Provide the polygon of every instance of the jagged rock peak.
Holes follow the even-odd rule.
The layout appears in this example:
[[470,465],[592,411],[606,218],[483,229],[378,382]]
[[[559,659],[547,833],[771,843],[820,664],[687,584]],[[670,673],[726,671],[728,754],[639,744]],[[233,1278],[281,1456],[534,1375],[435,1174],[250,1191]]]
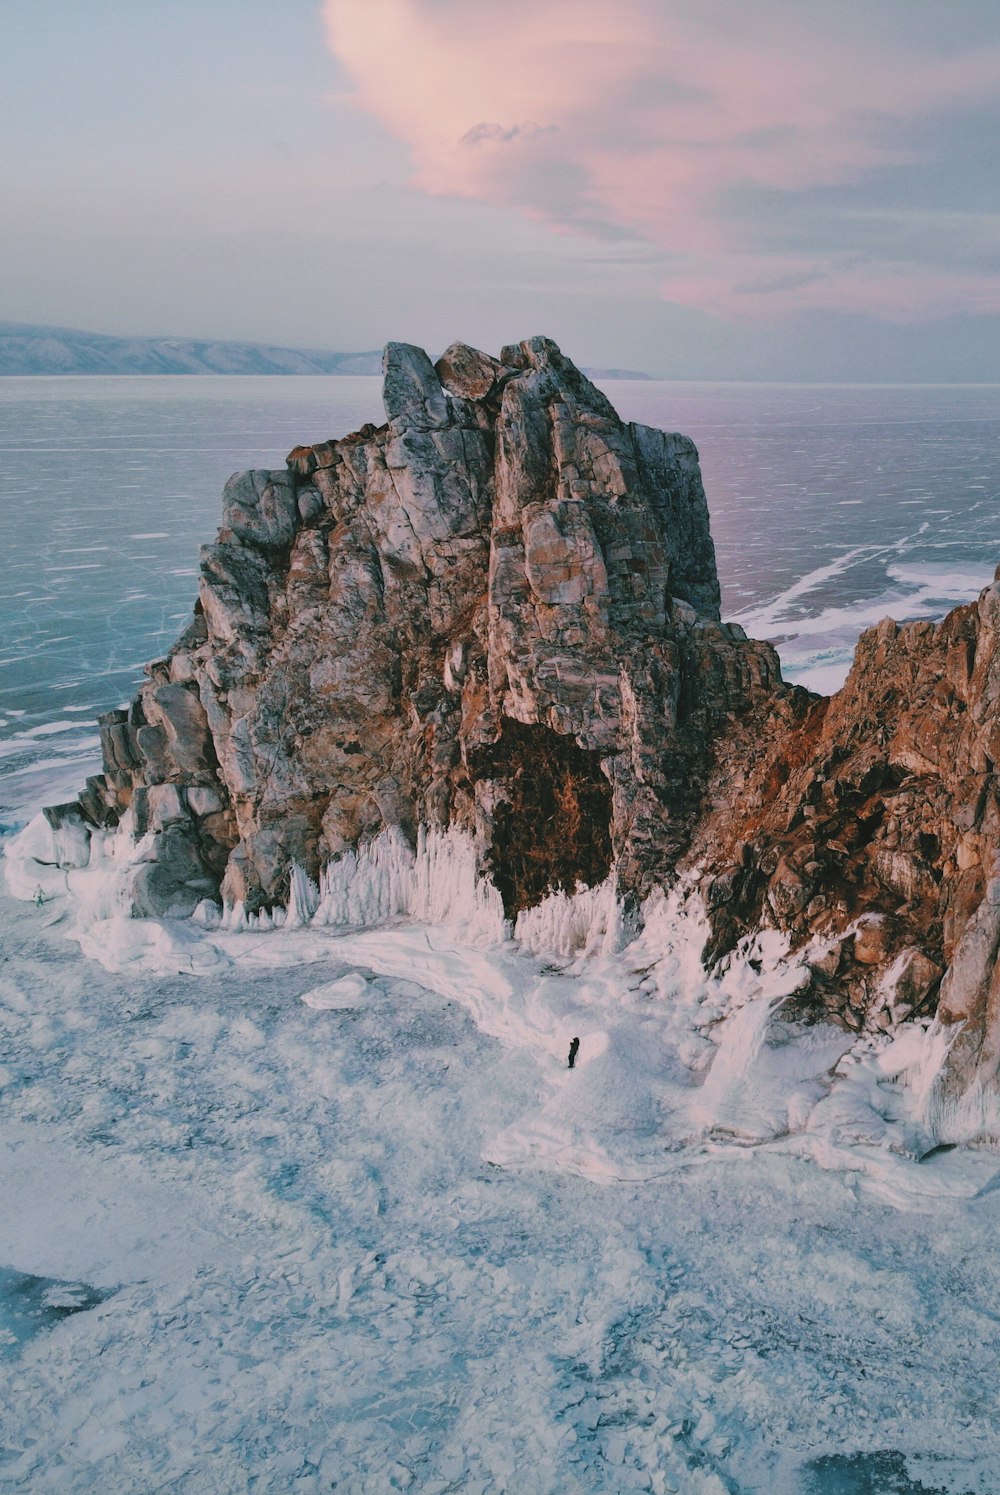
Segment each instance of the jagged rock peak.
[[[620,421],[609,401],[547,338],[534,337],[493,356],[455,342],[434,365],[421,348],[393,342],[384,350],[386,425],[294,449],[284,472],[239,473],[226,485],[219,539],[203,549],[199,603],[191,626],[150,676],[132,707],[104,722],[106,772],[85,798],[93,817],[114,818],[131,805],[150,837],[150,864],[133,882],[137,910],[182,912],[214,886],[252,906],[284,900],[293,862],[311,870],[391,825],[412,836],[422,822],[471,830],[512,911],[556,888],[604,877],[614,861],[625,886],[642,887],[668,872],[696,797],[692,771],[713,706],[681,700],[685,663],[734,647],[738,633],[719,626],[719,586],[696,450],[687,438]],[[753,645],[755,663],[739,677],[778,679],[772,652]]]

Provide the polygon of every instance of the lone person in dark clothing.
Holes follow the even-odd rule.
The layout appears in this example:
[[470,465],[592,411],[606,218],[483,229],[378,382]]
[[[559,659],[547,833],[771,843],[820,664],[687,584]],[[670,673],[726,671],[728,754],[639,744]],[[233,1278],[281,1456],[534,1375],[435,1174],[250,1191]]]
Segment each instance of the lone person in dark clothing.
[[580,1041],[579,1037],[573,1037],[569,1049],[568,1064],[568,1068],[572,1070],[575,1066],[576,1060],[580,1045]]

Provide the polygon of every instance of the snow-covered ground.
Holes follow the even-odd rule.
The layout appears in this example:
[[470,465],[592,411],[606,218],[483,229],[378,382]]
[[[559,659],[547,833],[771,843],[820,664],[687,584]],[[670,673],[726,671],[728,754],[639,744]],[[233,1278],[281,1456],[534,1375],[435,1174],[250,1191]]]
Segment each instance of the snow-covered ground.
[[[252,1491],[754,1492],[797,1495],[1000,1490],[1000,1259],[1000,1156],[982,1149],[927,1154],[927,1094],[894,1078],[903,1057],[926,1082],[934,1037],[914,1028],[848,1054],[848,1035],[783,1022],[776,1005],[796,976],[765,946],[713,983],[699,973],[697,904],[658,901],[630,944],[607,898],[550,907],[520,928],[521,943],[491,944],[490,910],[439,857],[435,875],[452,900],[451,923],[393,915],[378,927],[346,931],[329,920],[345,890],[329,882],[315,922],[271,931],[152,925],[88,916],[87,946],[119,971],[82,958],[70,931],[83,903],[0,901],[0,1270],[0,1491]],[[417,867],[409,898],[435,913]],[[572,1036],[582,1040],[576,1069],[565,1068]]]

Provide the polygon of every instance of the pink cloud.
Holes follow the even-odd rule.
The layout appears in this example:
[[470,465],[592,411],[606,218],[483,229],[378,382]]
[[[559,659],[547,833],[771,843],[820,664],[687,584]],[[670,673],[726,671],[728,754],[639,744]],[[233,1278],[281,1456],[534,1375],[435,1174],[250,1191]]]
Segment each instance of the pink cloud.
[[796,0],[615,0],[506,0],[502,8],[465,0],[324,0],[328,43],[354,84],[356,102],[410,149],[415,185],[426,192],[514,207],[559,228],[621,231],[655,245],[665,258],[664,295],[715,312],[753,315],[806,307],[869,311],[892,317],[996,308],[996,284],[988,275],[890,261],[854,265],[830,250],[789,255],[764,213],[759,223],[733,213],[731,198],[854,185],[875,169],[920,164],[920,156],[872,128],[873,117],[902,122],[1000,93],[1000,47],[938,55],[889,30],[864,7],[803,6]]

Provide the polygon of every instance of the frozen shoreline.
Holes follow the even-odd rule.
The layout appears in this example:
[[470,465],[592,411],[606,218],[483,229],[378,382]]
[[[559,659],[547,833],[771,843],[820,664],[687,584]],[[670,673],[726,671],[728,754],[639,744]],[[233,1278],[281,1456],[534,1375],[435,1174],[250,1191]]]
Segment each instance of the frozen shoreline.
[[[637,936],[607,885],[571,898],[557,894],[510,926],[461,836],[426,833],[415,857],[397,837],[328,868],[319,889],[296,871],[289,910],[259,918],[204,906],[200,920],[134,920],[125,913],[125,877],[142,844],[37,819],[7,845],[6,872],[22,902],[1,897],[0,1191],[18,1204],[0,1220],[0,1350],[14,1395],[0,1418],[0,1487],[76,1492],[183,1485],[184,1491],[421,1489],[842,1495],[884,1477],[903,1495],[988,1495],[1000,1455],[990,1378],[1000,1342],[996,1313],[1000,1156],[987,1150],[935,1151],[957,1123],[934,1106],[943,1035],[911,1021],[876,1039],[787,1021],[780,1008],[801,977],[773,930],[710,978],[699,961],[706,929],[696,892],[652,898]],[[576,1070],[565,1068],[570,1037],[581,1039]]]
[[[538,1107],[494,1143],[493,1161],[570,1170],[594,1178],[641,1180],[664,1172],[664,1155],[705,1143],[779,1144],[826,1167],[860,1172],[892,1198],[924,1190],[916,1164],[943,1145],[994,1142],[1000,1128],[996,1096],[971,1089],[954,1101],[942,1083],[953,1032],[925,1018],[909,1021],[886,1009],[886,1029],[852,1033],[837,1025],[798,1021],[782,1010],[807,979],[814,942],[789,956],[786,936],[768,928],[742,942],[709,974],[701,958],[709,928],[696,880],[649,897],[634,920],[626,918],[611,877],[597,889],[552,894],[510,926],[493,883],[478,874],[475,845],[462,831],[420,830],[415,853],[395,830],[327,865],[317,887],[300,868],[293,869],[288,907],[247,915],[240,904],[222,909],[206,899],[191,919],[131,918],[130,879],[154,848],[153,837],[133,838],[129,814],[114,834],[66,821],[55,831],[41,813],[3,846],[6,886],[109,971],[205,977],[226,968],[292,970],[337,956],[389,979],[412,979],[465,1008],[481,1032],[526,1055],[546,1054],[554,1075],[562,1069],[573,1037],[581,1046],[574,1083],[553,1085]],[[976,1180],[995,1154],[963,1163]]]
[[[461,988],[432,992],[429,969],[379,976],[393,946],[387,934],[286,937],[309,944],[307,965],[272,961],[283,937],[241,936],[247,957],[203,978],[110,974],[84,960],[39,911],[2,898],[3,1148],[4,1197],[19,1201],[0,1223],[0,1265],[109,1295],[23,1343],[5,1368],[13,1395],[0,1418],[0,1487],[74,1491],[161,1487],[180,1480],[187,1491],[249,1490],[251,1476],[273,1487],[442,1490],[457,1479],[464,1489],[756,1491],[790,1495],[838,1487],[812,1482],[852,1454],[897,1449],[912,1477],[951,1491],[986,1491],[1000,1457],[989,1374],[1000,1345],[994,1306],[1000,1275],[993,1249],[1000,1199],[984,1169],[978,1196],[941,1198],[931,1183],[955,1169],[957,1153],[907,1165],[927,1178],[930,1192],[895,1210],[874,1197],[859,1174],[824,1171],[779,1149],[706,1146],[649,1183],[593,1182],[566,1167],[495,1166],[488,1154],[566,1075],[540,1043],[519,1048],[485,1034],[458,1002]],[[393,956],[403,966],[417,947],[401,943]],[[588,1084],[598,1059],[570,1078]]]

